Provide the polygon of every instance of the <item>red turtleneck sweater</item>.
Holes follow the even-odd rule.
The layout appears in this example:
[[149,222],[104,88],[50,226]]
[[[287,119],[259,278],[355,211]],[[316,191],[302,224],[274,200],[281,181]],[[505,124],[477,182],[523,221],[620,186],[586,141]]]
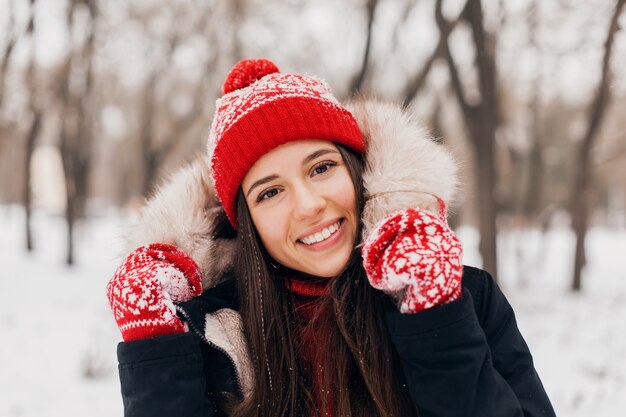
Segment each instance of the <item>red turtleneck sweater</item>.
[[[326,281],[319,281],[301,278],[289,278],[284,280],[286,288],[291,291],[294,297],[297,319],[295,327],[297,338],[300,343],[298,351],[303,364],[303,370],[308,373],[309,378],[312,382],[312,388],[317,407],[321,410],[323,406],[324,393],[322,389],[322,384],[324,373],[328,368],[324,362],[326,358],[325,345],[329,328],[330,320],[326,314],[316,315],[320,299],[329,289],[330,280]],[[319,415],[332,417],[332,392],[326,392],[327,411]]]

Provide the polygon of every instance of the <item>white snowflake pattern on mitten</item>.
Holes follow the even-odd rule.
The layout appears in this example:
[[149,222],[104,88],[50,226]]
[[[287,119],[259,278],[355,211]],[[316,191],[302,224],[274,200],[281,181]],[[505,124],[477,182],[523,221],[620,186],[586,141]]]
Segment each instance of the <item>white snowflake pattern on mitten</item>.
[[107,296],[116,321],[125,342],[168,334],[181,333],[186,331],[186,325],[177,317],[174,302],[187,301],[201,293],[201,275],[197,265],[192,259],[176,246],[159,243],[141,247],[132,252],[118,269],[107,286]]
[[404,313],[418,312],[458,299],[461,294],[461,281],[463,272],[462,259],[462,246],[447,224],[444,217],[439,217],[427,211],[419,209],[407,209],[392,213],[381,220],[374,228],[365,241],[362,250],[363,264],[371,285],[376,288],[393,295],[400,294],[400,311]]

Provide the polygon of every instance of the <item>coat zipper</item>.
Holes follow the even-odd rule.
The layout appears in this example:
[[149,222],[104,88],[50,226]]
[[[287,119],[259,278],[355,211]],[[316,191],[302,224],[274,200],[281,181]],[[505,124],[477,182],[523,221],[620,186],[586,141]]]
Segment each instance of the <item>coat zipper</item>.
[[180,305],[175,305],[176,311],[182,315],[193,332],[201,338],[206,344],[224,354],[228,359],[234,371],[236,382],[237,388],[237,392],[241,398],[243,396],[243,390],[241,381],[239,373],[235,363],[233,359],[223,348],[208,340],[204,334],[195,326],[190,318],[184,309]]

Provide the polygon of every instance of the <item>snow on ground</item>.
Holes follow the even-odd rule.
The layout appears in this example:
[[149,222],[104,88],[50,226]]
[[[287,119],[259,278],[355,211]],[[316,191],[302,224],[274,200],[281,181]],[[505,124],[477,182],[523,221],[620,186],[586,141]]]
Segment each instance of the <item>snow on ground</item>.
[[0,392],[0,416],[14,417],[46,416],[122,416],[123,412],[115,359],[115,352],[119,333],[109,310],[105,294],[105,285],[117,265],[120,243],[117,234],[122,222],[115,217],[96,219],[86,227],[77,227],[77,265],[73,268],[65,267],[66,237],[63,218],[36,213],[33,226],[35,250],[31,255],[26,254],[23,234],[24,223],[22,210],[14,207],[0,211],[0,263],[4,266],[0,276]]
[[[0,416],[14,417],[93,416],[122,416],[122,405],[116,368],[115,349],[120,336],[106,302],[105,285],[122,257],[120,233],[126,221],[115,214],[91,220],[77,227],[77,265],[72,268],[65,267],[65,232],[63,218],[36,212],[34,219],[35,251],[29,255],[23,248],[23,212],[18,207],[0,207],[0,323]],[[626,335],[623,330],[626,323],[626,271],[623,260],[626,249],[626,230],[591,230],[588,241],[588,265],[582,295],[568,292],[573,250],[573,237],[567,229],[557,229],[542,235],[535,231],[502,233],[499,238],[501,262],[501,286],[515,309],[520,327],[533,353],[538,371],[559,415],[570,417],[620,415],[626,407]],[[465,263],[479,265],[476,231],[463,227],[458,233],[465,245]]]
[[[577,295],[569,291],[573,269],[574,235],[569,229],[560,229],[547,232],[542,238],[538,231],[503,233],[499,236],[501,278],[500,285],[515,310],[519,326],[532,352],[538,372],[559,416],[572,417],[592,416],[596,417],[622,415],[626,405],[626,285],[626,267],[623,259],[626,254],[626,230],[590,229],[586,243],[588,263],[583,282],[583,292]],[[458,234],[464,242],[467,256],[465,262],[471,264],[478,262],[476,231],[462,229]]]

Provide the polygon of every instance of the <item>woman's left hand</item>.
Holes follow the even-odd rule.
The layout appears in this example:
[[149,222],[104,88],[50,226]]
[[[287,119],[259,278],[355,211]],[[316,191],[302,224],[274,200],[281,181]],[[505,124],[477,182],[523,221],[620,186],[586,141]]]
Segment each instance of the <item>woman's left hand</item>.
[[370,283],[373,287],[394,296],[400,296],[400,312],[405,313],[416,313],[458,299],[461,294],[461,282],[463,273],[462,256],[462,246],[444,219],[422,209],[406,209],[389,214],[376,225],[365,240],[362,250],[363,264]]

